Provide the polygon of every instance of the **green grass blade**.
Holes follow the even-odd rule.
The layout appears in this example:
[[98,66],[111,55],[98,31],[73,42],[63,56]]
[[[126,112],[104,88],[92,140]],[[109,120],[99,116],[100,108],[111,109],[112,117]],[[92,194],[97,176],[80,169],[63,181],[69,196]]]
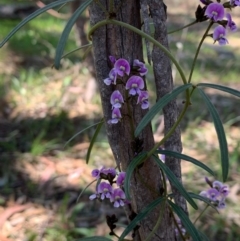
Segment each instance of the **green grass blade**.
[[104,237],[98,236],[94,236],[92,237],[88,237],[74,240],[77,241],[113,241],[111,239]]
[[124,182],[124,189],[126,196],[126,197],[129,201],[131,199],[130,196],[129,188],[130,184],[131,177],[134,170],[143,160],[147,155],[147,152],[143,152],[145,153],[142,153],[137,156],[132,160],[131,161],[127,168],[126,172],[126,176]]
[[163,171],[167,176],[167,177],[171,183],[171,184],[175,186],[181,194],[189,203],[194,209],[198,209],[198,207],[194,201],[182,185],[178,180],[171,170],[157,157],[154,155],[153,154],[154,159],[158,165]]
[[79,8],[75,11],[67,23],[64,29],[60,38],[56,49],[56,53],[54,63],[55,68],[58,69],[59,69],[60,63],[64,50],[68,37],[73,26],[78,18],[85,10],[91,3],[94,0],[88,0],[84,2],[83,2]]
[[61,5],[65,3],[75,1],[73,0],[60,0],[49,4],[44,7],[39,9],[28,16],[15,27],[5,38],[0,44],[0,48],[3,47],[6,42],[21,28],[30,21],[46,11],[55,7]]
[[230,94],[234,95],[238,97],[240,97],[240,91],[224,86],[215,84],[205,83],[201,83],[196,86],[198,86],[207,87],[216,89],[220,90],[224,92],[226,92]]
[[157,114],[161,111],[164,106],[165,106],[179,94],[192,86],[192,84],[185,84],[173,90],[172,92],[165,95],[153,106],[143,118],[137,127],[135,131],[135,136],[138,136],[143,129],[154,117]]
[[82,133],[87,130],[93,127],[93,126],[100,125],[98,124],[103,123],[103,120],[101,120],[101,121],[94,124],[90,126],[89,126],[82,130],[77,133],[70,138],[65,144],[63,148],[65,148],[74,138]]
[[118,241],[120,241],[124,240],[125,236],[133,230],[139,222],[147,216],[154,208],[165,200],[167,199],[165,197],[161,197],[155,200],[144,208],[130,223],[127,227],[123,232],[120,237]]
[[198,90],[204,101],[212,117],[216,131],[219,143],[221,156],[222,175],[224,183],[226,181],[228,176],[229,164],[228,149],[227,142],[223,126],[217,111],[214,106],[211,102],[207,95],[200,89],[198,87]]
[[193,224],[185,213],[182,209],[182,208],[178,206],[174,203],[172,201],[168,200],[168,202],[172,209],[178,216],[181,220],[182,223],[184,227],[187,231],[190,236],[192,237],[193,241],[202,241],[201,237],[199,233]]
[[86,158],[86,163],[88,164],[90,157],[92,149],[93,146],[100,131],[104,122],[103,123],[103,119],[98,125],[91,140],[87,153]]
[[166,150],[158,150],[155,152],[162,154],[169,156],[170,156],[180,159],[191,162],[192,163],[195,165],[200,167],[211,174],[212,175],[214,176],[214,172],[207,166],[201,162],[197,160],[196,159],[191,157],[177,152]]

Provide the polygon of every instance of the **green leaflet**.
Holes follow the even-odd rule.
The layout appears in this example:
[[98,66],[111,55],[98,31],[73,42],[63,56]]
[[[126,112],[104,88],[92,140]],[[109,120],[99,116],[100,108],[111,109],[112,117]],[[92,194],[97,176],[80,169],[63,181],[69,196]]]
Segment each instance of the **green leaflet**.
[[147,155],[147,152],[143,152],[145,153],[142,153],[137,156],[132,160],[131,161],[127,168],[126,172],[126,176],[124,182],[124,189],[126,196],[127,199],[130,200],[130,194],[129,189],[131,177],[134,170],[143,160]]
[[49,4],[44,7],[40,9],[39,9],[33,13],[28,16],[15,27],[6,37],[0,44],[0,48],[3,47],[3,46],[17,31],[27,23],[38,16],[46,11],[55,7],[61,5],[65,3],[75,1],[73,0],[60,0]]
[[240,91],[224,86],[220,85],[213,84],[207,83],[201,83],[196,85],[198,86],[196,87],[207,87],[216,89],[229,93],[238,97],[240,97]]
[[84,2],[83,2],[79,8],[75,11],[67,23],[64,29],[60,38],[56,49],[56,53],[54,63],[55,68],[58,69],[59,69],[60,65],[60,63],[63,53],[68,37],[71,30],[77,19],[91,3],[94,0],[88,0]]
[[102,120],[98,125],[91,140],[87,153],[86,158],[86,163],[88,164],[90,157],[91,151],[93,146],[100,131],[104,122],[103,123],[103,118]]
[[135,136],[138,136],[140,133],[149,122],[153,119],[155,115],[159,113],[162,109],[164,107],[172,100],[182,92],[188,89],[193,85],[191,84],[185,84],[183,85],[178,87],[171,92],[167,94],[160,99],[158,101],[148,112],[143,118],[140,122],[135,131]]
[[227,142],[223,126],[219,116],[215,108],[208,97],[201,89],[197,88],[205,103],[212,117],[216,131],[219,143],[220,149],[221,158],[222,174],[223,179],[224,183],[226,181],[228,176],[229,164],[228,149]]
[[178,216],[180,218],[183,225],[189,234],[193,239],[193,241],[202,241],[202,238],[201,238],[199,233],[193,224],[185,213],[182,209],[182,208],[178,206],[174,203],[172,201],[168,200],[169,205],[173,208],[172,209]]
[[165,155],[174,157],[180,159],[191,162],[195,165],[200,167],[211,174],[212,175],[214,175],[214,172],[207,166],[201,162],[191,157],[177,152],[166,150],[157,150],[156,152],[161,154],[165,154]]
[[189,203],[194,209],[198,209],[198,207],[194,201],[178,180],[171,170],[157,157],[154,155],[153,154],[154,159],[159,166],[167,176],[167,177],[171,183],[175,186],[182,195]]
[[148,215],[155,207],[167,199],[165,197],[161,197],[155,200],[144,208],[131,222],[123,232],[120,237],[118,241],[122,241],[126,235],[134,229],[138,223]]

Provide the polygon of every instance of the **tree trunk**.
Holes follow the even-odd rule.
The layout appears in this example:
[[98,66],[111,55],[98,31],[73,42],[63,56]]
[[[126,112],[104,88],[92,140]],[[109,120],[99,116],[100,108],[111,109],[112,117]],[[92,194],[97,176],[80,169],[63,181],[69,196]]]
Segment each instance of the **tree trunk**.
[[[110,97],[112,92],[117,89],[124,93],[124,88],[122,85],[110,86],[106,86],[103,81],[108,75],[111,68],[109,57],[111,55],[117,58],[124,58],[128,60],[131,65],[135,59],[143,60],[142,38],[129,30],[113,25],[108,25],[96,30],[93,34],[93,49],[96,72],[97,79],[101,96],[102,105],[106,128],[108,139],[118,166],[125,170],[135,155],[136,151],[133,144],[138,140],[133,138],[132,131],[129,119],[127,106],[123,105],[122,112],[123,118],[121,122],[115,125],[108,125],[107,120],[111,119],[111,110]],[[163,186],[160,171],[155,162],[150,158],[144,162],[143,166],[139,167],[134,173],[131,182],[131,203],[127,212],[129,217],[133,213],[139,213],[145,207],[160,196],[160,191]],[[155,225],[160,215],[162,215],[161,223],[153,235],[150,240],[167,241],[171,241],[175,240],[173,217],[172,217],[166,204],[163,214],[160,214],[161,207],[158,207],[151,213],[140,223],[140,227],[135,234],[134,240],[145,240],[151,232]],[[140,29],[141,28],[140,13],[140,4],[138,0],[126,1],[115,0],[116,19],[132,25]],[[148,125],[141,134],[139,138],[143,141],[143,151],[149,151],[154,145],[153,133],[150,125]],[[147,111],[140,108],[136,103],[136,98],[130,102],[130,107],[135,128],[146,113]],[[98,4],[93,3],[90,8],[90,16],[91,24],[93,25],[102,20],[106,19],[105,14]],[[108,10],[109,6],[106,4],[110,1],[103,0],[99,2]],[[168,68],[167,70],[161,70],[169,74],[170,72],[168,66],[162,66]],[[158,7],[163,8],[163,3]],[[165,79],[169,80],[169,75]],[[146,188],[150,186],[152,189]]]

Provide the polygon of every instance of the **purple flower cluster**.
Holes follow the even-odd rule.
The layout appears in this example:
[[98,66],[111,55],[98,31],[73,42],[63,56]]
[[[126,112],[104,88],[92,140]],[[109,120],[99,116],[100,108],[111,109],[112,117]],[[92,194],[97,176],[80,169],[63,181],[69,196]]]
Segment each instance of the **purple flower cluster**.
[[[213,2],[209,3],[208,1],[204,1],[200,0],[203,4],[207,5],[205,12],[205,16],[206,16],[214,22],[219,22],[217,23],[221,24],[214,28],[213,35],[214,42],[218,41],[219,45],[224,45],[228,44],[228,41],[226,37],[227,33],[227,29],[232,32],[235,32],[237,29],[237,27],[230,14],[229,13],[225,13],[224,5],[220,3],[216,2],[215,3]],[[229,3],[233,6],[240,6],[240,0],[233,0]],[[226,20],[224,20],[224,17],[226,17]]]
[[210,188],[207,190],[202,191],[199,195],[200,195],[209,199],[216,205],[218,209],[224,209],[226,206],[225,200],[229,193],[229,187],[221,182],[216,180],[216,181],[211,182],[206,176],[205,181],[209,184]]
[[[125,59],[121,58],[116,60],[114,56],[109,56],[110,61],[114,65],[110,72],[108,77],[103,81],[107,86],[112,84],[116,86],[118,78],[121,78],[120,84],[124,84],[126,90],[128,90],[130,96],[138,96],[137,104],[140,104],[142,109],[147,109],[149,106],[148,97],[149,97],[148,93],[145,89],[144,91],[145,85],[144,81],[141,77],[146,75],[148,71],[144,63],[136,59],[133,62],[133,70],[138,74],[130,76],[125,84],[122,77],[129,76],[131,71],[129,62]],[[124,99],[122,95],[119,90],[115,90],[112,94],[110,98],[110,102],[112,106],[112,118],[107,122],[110,124],[115,124],[119,122],[122,117],[120,109],[124,103]]]
[[[92,194],[89,198],[91,200],[97,199],[101,200],[108,199],[113,203],[113,206],[117,208],[126,204],[130,204],[128,200],[126,200],[126,196],[123,190],[123,186],[126,173],[124,172],[120,172],[117,174],[116,170],[113,168],[105,169],[107,168],[102,168],[100,169],[94,169],[92,172],[92,176],[98,179],[99,179],[99,181],[96,187],[96,193]],[[102,179],[106,180],[107,181],[102,181]]]

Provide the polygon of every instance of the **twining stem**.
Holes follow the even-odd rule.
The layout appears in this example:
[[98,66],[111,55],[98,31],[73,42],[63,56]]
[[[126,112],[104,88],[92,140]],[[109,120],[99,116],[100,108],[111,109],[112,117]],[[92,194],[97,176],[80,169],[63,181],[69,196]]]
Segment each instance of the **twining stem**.
[[197,20],[194,21],[182,27],[168,32],[167,34],[171,34],[182,30],[197,23]]
[[138,34],[144,38],[145,38],[154,44],[162,50],[170,59],[173,62],[177,69],[181,77],[184,84],[187,84],[187,81],[184,73],[180,65],[174,57],[170,52],[169,50],[156,40],[154,38],[135,27],[126,23],[120,21],[109,19],[105,19],[107,20],[103,20],[94,25],[89,31],[88,36],[89,40],[92,40],[91,37],[95,30],[96,30],[100,27],[109,24],[113,24],[121,26],[126,28]]
[[133,141],[135,137],[134,136],[134,126],[132,113],[130,108],[129,99],[128,91],[126,89],[125,92],[125,97],[127,105],[128,114],[130,118],[130,123],[131,133],[132,139]]
[[180,230],[179,224],[178,224],[173,212],[173,211],[169,206],[169,209],[173,217],[174,223],[177,228],[182,240],[185,241],[186,241],[186,239],[183,234],[181,228]]
[[76,202],[78,203],[79,200],[82,195],[88,187],[92,185],[92,184],[98,180],[99,179],[96,179],[94,180],[87,185],[81,192],[78,197]]
[[92,45],[91,43],[84,45],[77,48],[65,54],[61,57],[61,59],[64,58],[69,55],[83,48],[88,47]]
[[159,226],[161,223],[163,217],[163,213],[165,209],[166,203],[167,198],[166,200],[165,198],[165,200],[162,206],[161,205],[159,216],[157,221],[154,227],[151,232],[144,241],[148,241],[151,240],[152,237],[159,227]]
[[210,205],[206,205],[206,207],[204,209],[199,215],[193,223],[195,226],[196,223],[207,209],[209,206]]
[[186,100],[184,107],[177,120],[175,123],[164,137],[163,139],[156,144],[155,145],[148,153],[146,159],[152,155],[155,151],[160,146],[170,137],[177,127],[183,118],[190,104],[190,102]]
[[207,36],[210,29],[214,23],[215,22],[211,21],[202,38],[199,44],[196,52],[195,55],[192,65],[188,81],[189,84],[191,81],[192,75],[195,67],[196,61],[202,45],[204,41]]

